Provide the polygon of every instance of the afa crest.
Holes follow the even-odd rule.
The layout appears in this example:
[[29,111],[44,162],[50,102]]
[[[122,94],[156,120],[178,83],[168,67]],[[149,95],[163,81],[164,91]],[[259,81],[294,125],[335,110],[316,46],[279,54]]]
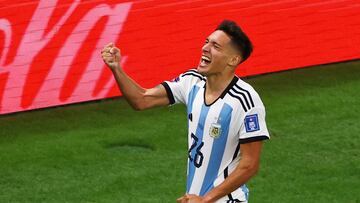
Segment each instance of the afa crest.
[[212,138],[218,138],[221,134],[221,125],[218,123],[212,123],[210,127],[209,133]]

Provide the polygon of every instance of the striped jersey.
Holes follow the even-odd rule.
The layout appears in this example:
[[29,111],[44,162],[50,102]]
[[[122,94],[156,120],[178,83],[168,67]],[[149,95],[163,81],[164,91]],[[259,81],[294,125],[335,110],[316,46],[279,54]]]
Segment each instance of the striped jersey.
[[[206,88],[206,78],[200,74],[193,68],[178,77],[172,81],[166,81],[162,83],[165,88],[171,104],[178,103],[182,103],[187,106],[188,128],[188,160],[186,193],[203,196],[213,188],[222,183],[238,164],[241,156],[240,151],[240,144],[269,139],[269,135],[265,121],[265,108],[257,92],[248,84],[235,76],[227,87],[217,100],[210,104],[206,104],[204,100]],[[248,188],[244,185],[216,202],[240,202],[247,201],[248,197]]]

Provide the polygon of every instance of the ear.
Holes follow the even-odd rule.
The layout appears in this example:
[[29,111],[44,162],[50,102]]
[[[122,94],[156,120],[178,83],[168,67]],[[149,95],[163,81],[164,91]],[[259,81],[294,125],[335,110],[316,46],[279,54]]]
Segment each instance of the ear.
[[239,65],[240,64],[242,59],[240,55],[232,55],[230,59],[228,65],[235,67]]

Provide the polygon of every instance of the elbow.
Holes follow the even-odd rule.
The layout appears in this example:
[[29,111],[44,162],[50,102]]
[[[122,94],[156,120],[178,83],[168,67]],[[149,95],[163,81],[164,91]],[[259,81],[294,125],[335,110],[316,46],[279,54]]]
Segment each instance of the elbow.
[[134,109],[136,111],[142,111],[147,109],[148,107],[146,103],[143,99],[139,99],[135,101],[130,103],[130,104],[133,110]]
[[259,170],[259,164],[257,163],[253,163],[255,164],[251,164],[249,168],[249,170],[254,177],[258,172]]
[[133,105],[131,105],[132,109],[136,111],[141,111],[142,109],[140,107]]
[[128,103],[129,103],[133,110],[138,111],[142,111],[151,108],[152,105],[150,99],[149,101],[147,94],[146,96],[146,92],[145,92],[135,97],[131,98],[127,98]]
[[147,108],[146,103],[144,97],[139,97],[135,98],[133,97],[129,97],[125,96],[125,98],[127,102],[131,107],[133,110],[137,111],[141,111],[146,109]]
[[145,105],[143,105],[139,103],[133,103],[135,104],[131,104],[132,109],[136,111],[142,111],[146,109]]
[[254,177],[258,172],[259,170],[259,166],[255,166],[257,167],[253,167],[251,170]]
[[258,173],[259,169],[259,163],[255,162],[250,162],[246,164],[244,164],[243,168],[244,166],[244,168],[250,176],[254,176]]

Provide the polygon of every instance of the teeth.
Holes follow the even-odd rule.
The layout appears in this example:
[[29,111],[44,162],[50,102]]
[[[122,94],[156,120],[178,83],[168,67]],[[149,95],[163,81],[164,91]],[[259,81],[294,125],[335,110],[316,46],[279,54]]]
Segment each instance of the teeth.
[[210,58],[206,56],[202,56],[202,58],[201,56],[202,60],[204,60],[208,62],[212,61],[211,60]]

